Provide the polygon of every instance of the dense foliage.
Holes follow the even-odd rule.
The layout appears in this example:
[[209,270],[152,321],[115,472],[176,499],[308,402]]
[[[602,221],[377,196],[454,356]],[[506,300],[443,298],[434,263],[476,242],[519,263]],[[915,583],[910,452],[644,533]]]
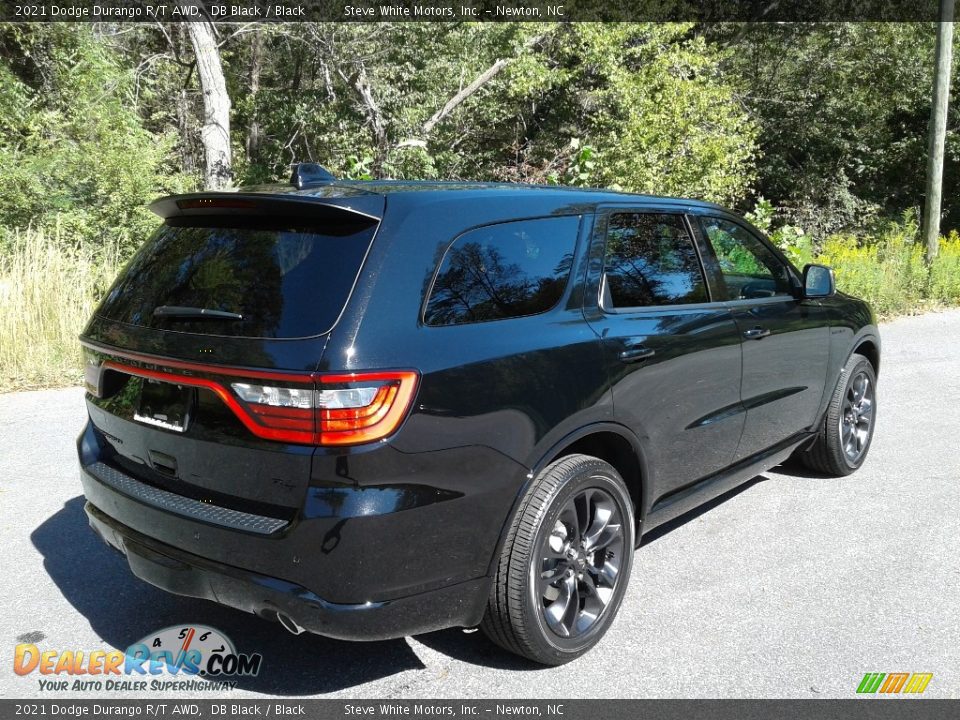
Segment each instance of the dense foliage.
[[[876,221],[898,217],[905,209],[922,207],[933,67],[933,25],[894,23],[841,23],[835,24],[756,24],[704,28],[705,36],[728,49],[723,65],[725,75],[738,84],[739,96],[760,127],[759,143],[764,157],[758,164],[755,191],[784,210],[784,218],[821,238],[827,233],[872,228]],[[944,226],[960,227],[960,203],[955,189],[960,175],[960,111],[954,102],[949,115],[944,182]],[[960,63],[954,62],[954,89],[960,79]]]
[[132,250],[155,223],[145,205],[160,192],[182,188],[193,182],[178,171],[172,152],[173,138],[169,132],[150,132],[140,112],[134,73],[117,53],[97,40],[89,30],[58,25],[39,28],[11,27],[0,30],[0,188],[0,228],[7,239],[16,228],[59,226],[67,243],[120,246]]
[[[259,40],[236,59],[244,66],[269,56],[271,64],[258,69],[259,91],[240,100],[236,114],[241,127],[257,122],[257,143],[247,143],[239,177],[252,181],[281,176],[290,161],[310,158],[330,167],[336,173],[356,177],[453,178],[594,184],[665,194],[684,192],[721,201],[735,201],[748,191],[756,148],[753,122],[734,98],[734,87],[720,76],[718,51],[683,25],[455,25],[443,30],[403,24],[395,26],[345,25],[314,26],[305,30],[258,28]],[[430,121],[458,92],[499,62],[503,67],[475,93],[435,124]]]
[[[440,178],[590,185],[709,199],[747,211],[799,264],[818,259],[835,264],[841,288],[867,295],[882,313],[904,312],[926,304],[960,301],[960,239],[948,229],[960,227],[960,113],[954,103],[948,121],[941,258],[931,267],[924,265],[915,227],[922,202],[935,32],[931,24],[880,23],[697,25],[692,24],[360,23],[356,24],[219,25],[219,49],[230,99],[234,176],[238,184],[284,180],[293,161],[316,160],[343,177]],[[156,224],[145,205],[156,196],[203,185],[203,101],[190,35],[181,25],[105,24],[0,25],[0,305],[6,318],[0,332],[6,351],[27,335],[48,344],[49,367],[65,365],[78,319],[63,320],[66,305],[80,318],[102,290],[107,278]],[[77,291],[58,304],[58,288],[66,282]],[[954,62],[954,89],[960,80],[960,62]],[[48,381],[39,376],[16,384]]]
[[[231,98],[235,175],[240,184],[285,178],[290,162],[310,158],[347,177],[458,178],[612,186],[634,191],[693,196],[750,208],[761,195],[779,208],[779,220],[801,227],[819,241],[832,231],[856,232],[921,205],[934,33],[930,25],[882,23],[704,25],[680,24],[384,24],[220,25],[220,48]],[[182,26],[96,25],[0,26],[0,225],[8,234],[12,228],[59,225],[77,240],[134,244],[151,222],[143,204],[158,193],[197,186],[201,176],[201,95],[190,42]],[[960,174],[959,116],[953,108],[947,147],[945,217],[947,227],[960,226],[960,209],[953,189]],[[477,89],[452,104],[474,82]]]

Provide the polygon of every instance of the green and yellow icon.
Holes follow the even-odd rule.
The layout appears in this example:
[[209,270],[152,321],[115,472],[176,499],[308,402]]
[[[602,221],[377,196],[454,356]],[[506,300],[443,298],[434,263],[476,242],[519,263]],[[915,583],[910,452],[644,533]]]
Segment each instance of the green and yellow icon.
[[863,694],[873,694],[878,692],[884,694],[919,694],[924,692],[933,677],[933,673],[866,673],[856,691]]

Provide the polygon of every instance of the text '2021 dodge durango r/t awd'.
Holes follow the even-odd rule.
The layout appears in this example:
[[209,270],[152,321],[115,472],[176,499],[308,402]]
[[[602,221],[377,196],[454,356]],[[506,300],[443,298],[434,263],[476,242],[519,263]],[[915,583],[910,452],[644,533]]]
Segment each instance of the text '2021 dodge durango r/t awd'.
[[611,625],[625,593],[639,536],[797,454],[816,471],[840,477],[858,469],[868,452],[875,422],[880,343],[873,313],[864,302],[835,291],[831,270],[811,264],[800,274],[754,227],[720,207],[702,202],[590,190],[458,183],[336,181],[314,166],[300,165],[290,185],[168,197],[151,205],[164,223],[121,273],[82,335],[89,420],[78,442],[88,520],[106,542],[124,553],[135,576],[173,593],[208,599],[278,621],[287,629],[346,639],[381,639],[478,624],[498,645],[544,664],[563,664],[593,647]]

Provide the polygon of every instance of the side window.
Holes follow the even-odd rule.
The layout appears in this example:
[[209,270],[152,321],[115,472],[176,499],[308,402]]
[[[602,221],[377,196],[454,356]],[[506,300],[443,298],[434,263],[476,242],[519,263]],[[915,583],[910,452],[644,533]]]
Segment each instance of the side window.
[[603,304],[607,309],[708,302],[708,296],[699,258],[682,216],[669,214],[639,213],[617,213],[610,216],[607,232],[604,272],[605,276]]
[[749,299],[792,294],[792,285],[789,270],[760,240],[740,225],[723,219],[702,217],[704,230],[716,254],[722,276],[727,289],[728,299]]
[[448,249],[441,263],[423,318],[426,325],[451,325],[519,317],[545,312],[557,304],[563,294],[571,269],[580,220],[577,216],[516,221],[483,227],[462,234]]

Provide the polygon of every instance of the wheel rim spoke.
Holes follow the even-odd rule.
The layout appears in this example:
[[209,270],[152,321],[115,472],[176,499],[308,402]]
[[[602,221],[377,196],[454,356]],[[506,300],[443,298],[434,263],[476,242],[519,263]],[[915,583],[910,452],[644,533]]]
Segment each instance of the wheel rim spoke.
[[588,551],[594,552],[605,549],[619,540],[622,536],[622,526],[618,523],[611,522],[606,524],[602,531],[597,535],[592,543],[588,543],[587,547]]
[[591,520],[592,508],[593,492],[589,490],[576,496],[573,501],[577,520],[577,540],[579,541],[589,528]]
[[612,501],[602,500],[598,501],[595,493],[592,511],[592,519],[589,526],[585,532],[583,538],[586,550],[590,551],[602,548],[611,543],[620,533],[620,525],[615,522],[616,508]]
[[558,587],[559,593],[558,598],[545,608],[544,615],[550,627],[556,632],[564,637],[568,637],[572,634],[579,611],[580,601],[576,578],[572,575],[566,575]]
[[619,559],[610,554],[605,560],[603,564],[598,570],[598,576],[605,586],[612,589],[615,585],[619,571]]
[[569,501],[562,511],[558,522],[563,524],[566,532],[566,541],[569,546],[574,546],[580,542],[580,530],[578,510],[573,501]]
[[577,630],[582,631],[588,629],[600,616],[612,596],[612,590],[597,587],[591,574],[587,571],[582,577],[580,585],[584,599],[583,607],[577,619]]

